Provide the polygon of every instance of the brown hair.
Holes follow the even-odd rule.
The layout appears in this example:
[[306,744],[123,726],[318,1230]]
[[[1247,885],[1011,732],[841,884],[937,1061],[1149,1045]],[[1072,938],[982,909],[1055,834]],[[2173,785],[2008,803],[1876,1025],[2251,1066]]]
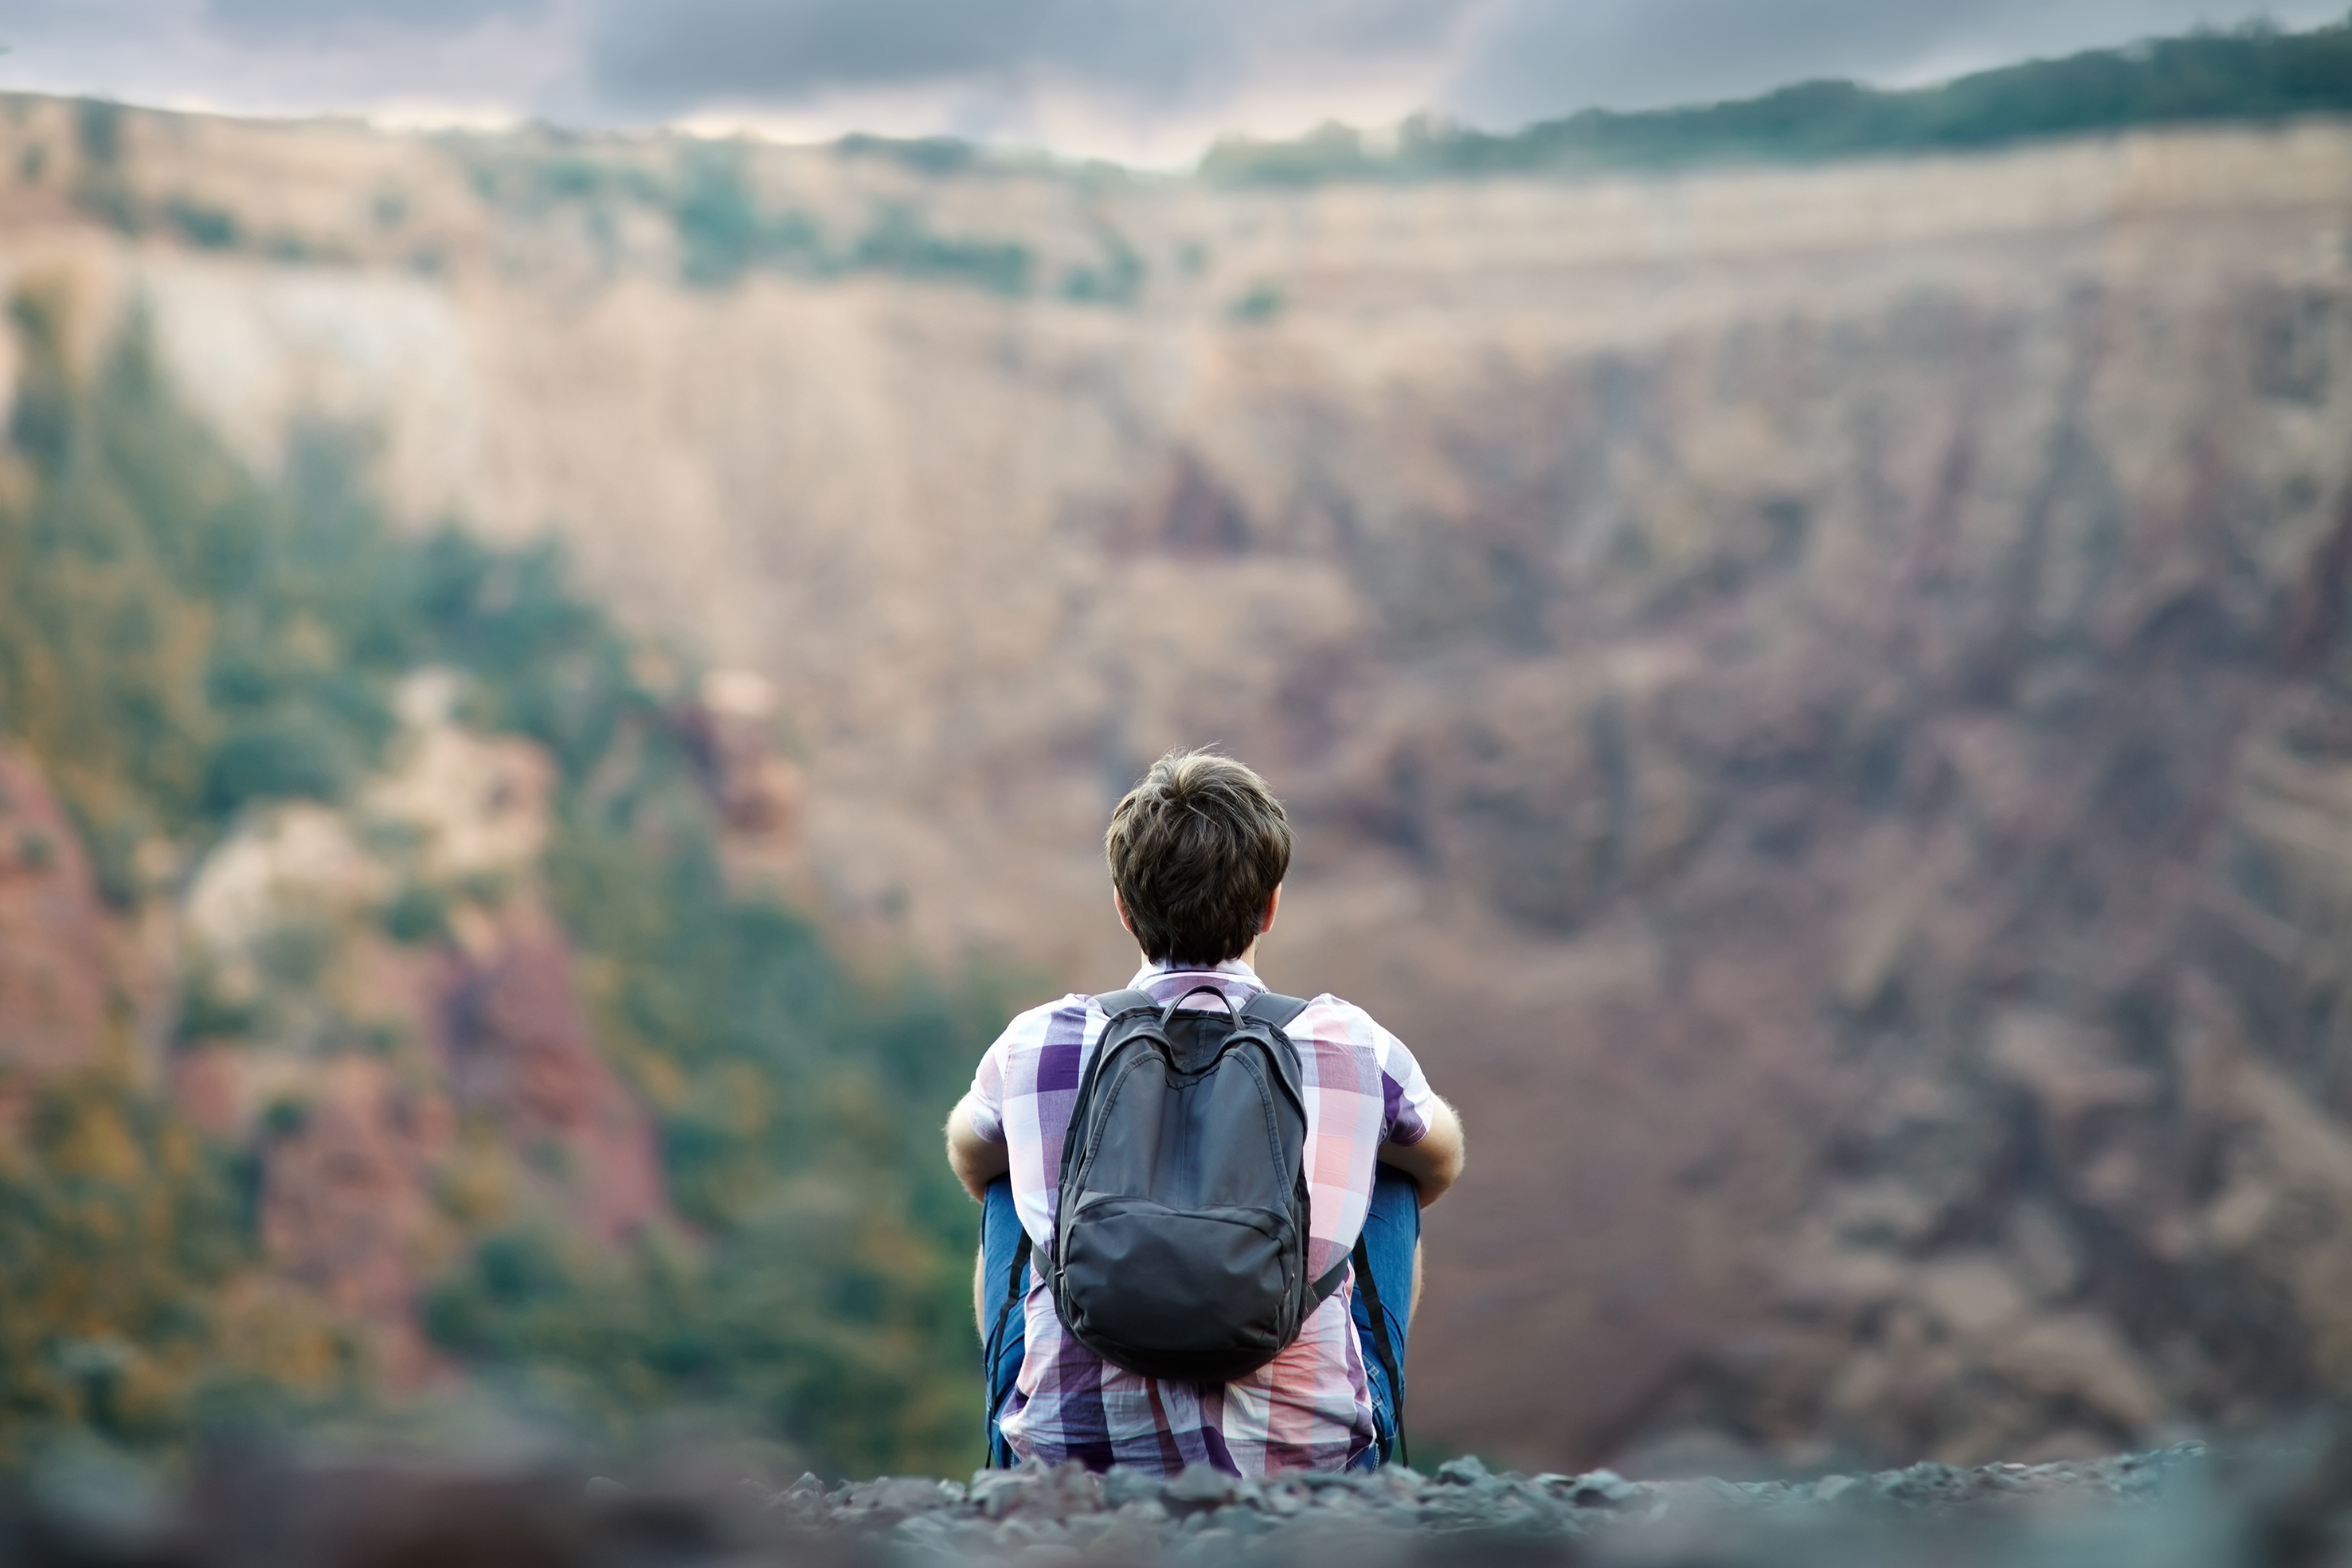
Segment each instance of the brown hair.
[[1205,750],[1172,751],[1159,760],[1115,807],[1106,839],[1106,853],[1114,887],[1145,955],[1155,961],[1214,964],[1241,955],[1257,936],[1268,901],[1288,870],[1293,838],[1286,814],[1260,775],[1238,761]]

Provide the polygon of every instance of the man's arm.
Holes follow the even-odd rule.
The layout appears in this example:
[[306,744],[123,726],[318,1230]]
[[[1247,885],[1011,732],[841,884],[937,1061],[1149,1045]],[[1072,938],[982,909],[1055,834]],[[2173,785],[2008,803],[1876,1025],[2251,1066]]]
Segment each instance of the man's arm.
[[1378,1159],[1412,1177],[1420,1187],[1420,1205],[1425,1207],[1435,1202],[1460,1177],[1465,1163],[1465,1144],[1460,1119],[1449,1103],[1433,1095],[1430,1101],[1425,1135],[1411,1145],[1384,1144],[1378,1152]]
[[974,1129],[971,1113],[971,1094],[968,1092],[950,1113],[945,1130],[947,1160],[953,1174],[975,1201],[984,1201],[988,1183],[1009,1173],[1009,1149],[1005,1144],[984,1141]]

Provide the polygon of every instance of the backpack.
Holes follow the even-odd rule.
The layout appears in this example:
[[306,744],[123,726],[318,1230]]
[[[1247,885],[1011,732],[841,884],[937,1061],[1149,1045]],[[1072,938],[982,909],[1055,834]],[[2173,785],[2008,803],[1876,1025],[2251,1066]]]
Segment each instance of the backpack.
[[[1340,1286],[1349,1259],[1313,1281],[1306,1276],[1310,1200],[1303,1165],[1306,1117],[1297,1053],[1283,1029],[1307,1006],[1303,999],[1261,991],[1236,1011],[1218,987],[1201,985],[1164,1006],[1140,989],[1108,993],[1095,999],[1110,1019],[1079,1084],[1061,1155],[1055,1244],[1040,1267],[1066,1332],[1104,1360],[1139,1375],[1202,1384],[1228,1383],[1262,1368],[1295,1339],[1307,1317]],[[1398,1375],[1362,1238],[1352,1249],[1359,1286],[1371,1309],[1375,1346],[1394,1390]],[[992,1345],[1001,1341],[1031,1255],[1025,1233],[1019,1242]],[[1203,992],[1224,1003],[1225,1013],[1178,1013],[1184,1002]]]
[[1098,999],[1110,1020],[1080,1084],[1062,1155],[1055,1251],[1045,1269],[1058,1312],[1072,1336],[1106,1360],[1139,1375],[1205,1384],[1228,1382],[1259,1369],[1293,1341],[1307,1315],[1339,1287],[1346,1261],[1315,1281],[1306,1278],[1309,1202],[1303,1165],[1306,1116],[1297,1053],[1282,1029],[1306,1004],[1265,992],[1225,1016],[1176,1010],[1197,994],[1226,1001],[1219,988],[1203,985],[1164,1007],[1141,991],[1112,993]]

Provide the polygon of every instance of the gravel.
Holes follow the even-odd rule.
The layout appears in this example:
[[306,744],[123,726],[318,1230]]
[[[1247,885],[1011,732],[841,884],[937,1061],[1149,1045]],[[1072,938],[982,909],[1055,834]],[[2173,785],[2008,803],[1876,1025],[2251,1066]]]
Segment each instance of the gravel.
[[1961,1469],[1928,1462],[1898,1470],[1797,1482],[1633,1481],[1606,1469],[1577,1475],[1492,1473],[1475,1458],[1451,1460],[1428,1477],[1400,1467],[1353,1476],[1291,1475],[1254,1482],[1196,1468],[1167,1481],[1121,1469],[1096,1476],[1074,1465],[980,1473],[971,1485],[896,1479],[825,1489],[812,1477],[770,1496],[765,1511],[791,1521],[784,1540],[855,1545],[863,1559],[916,1568],[973,1563],[1353,1564],[1367,1568],[1422,1563],[1909,1562],[1927,1536],[1944,1562],[1990,1561],[2032,1546],[2119,1552],[2118,1562],[2167,1563],[2163,1541],[2188,1541],[2173,1515],[2185,1505],[2219,1519],[2211,1496],[2213,1460],[2202,1444],[2188,1444],[2093,1462]]
[[2222,1455],[2196,1443],[2090,1462],[1958,1468],[1937,1464],[1794,1482],[1635,1481],[1603,1469],[1577,1475],[1492,1473],[1475,1458],[1454,1459],[1427,1477],[1402,1468],[1349,1476],[1293,1474],[1254,1482],[1196,1468],[1172,1479],[1033,1465],[957,1481],[900,1477],[829,1486],[810,1475],[777,1490],[748,1479],[708,1490],[648,1490],[561,1470],[278,1462],[200,1466],[194,1484],[170,1507],[110,1521],[93,1513],[86,1492],[65,1506],[35,1491],[0,1495],[0,1564],[43,1568],[833,1568],[1231,1564],[1242,1568],[1462,1568],[1563,1563],[1606,1568],[1960,1568],[1992,1563],[2074,1568],[2307,1568],[2352,1561],[2352,1445],[2312,1440]]

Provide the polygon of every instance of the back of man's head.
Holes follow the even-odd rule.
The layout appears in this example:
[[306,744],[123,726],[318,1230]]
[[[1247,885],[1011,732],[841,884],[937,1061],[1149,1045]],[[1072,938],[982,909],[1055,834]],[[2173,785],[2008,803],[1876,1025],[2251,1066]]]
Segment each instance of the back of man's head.
[[1260,930],[1269,900],[1287,872],[1292,845],[1291,830],[1282,807],[1255,771],[1229,758],[1204,751],[1177,751],[1160,758],[1115,808],[1105,842],[1110,874],[1130,926],[1148,958],[1182,963],[1214,964],[1246,952]]

